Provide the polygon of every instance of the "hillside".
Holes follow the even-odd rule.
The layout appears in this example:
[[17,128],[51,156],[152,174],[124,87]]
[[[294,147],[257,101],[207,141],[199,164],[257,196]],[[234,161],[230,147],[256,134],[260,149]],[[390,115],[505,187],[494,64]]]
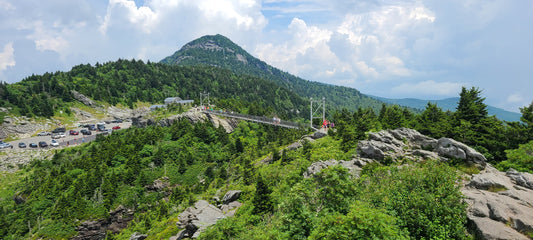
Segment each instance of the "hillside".
[[355,110],[360,107],[363,108],[373,108],[376,112],[380,109],[382,102],[369,97],[361,93],[356,89],[325,84],[306,80],[282,71],[254,57],[227,38],[221,35],[208,35],[192,41],[183,46],[180,50],[162,60],[161,63],[173,65],[190,66],[206,65],[229,69],[238,74],[243,74],[250,75],[269,80],[303,97],[308,98],[321,99],[325,96],[328,107],[335,109],[346,108],[350,110]]
[[112,105],[120,104],[133,108],[137,102],[162,103],[165,98],[178,96],[184,99],[192,99],[199,103],[199,94],[204,91],[211,92],[211,101],[219,107],[254,115],[277,115],[284,118],[308,117],[308,100],[303,99],[294,93],[269,81],[250,76],[237,75],[228,70],[209,66],[192,67],[174,66],[157,63],[146,63],[134,60],[120,60],[92,66],[88,64],[75,66],[71,71],[65,72],[46,73],[42,75],[33,75],[17,83],[0,85],[0,107],[9,108],[11,114],[33,117],[51,117],[63,112],[69,113],[71,105],[76,101],[73,95],[73,91],[79,92],[93,100],[103,104]]
[[[372,97],[389,104],[396,104],[401,106],[405,106],[418,109],[425,109],[428,102],[434,103],[445,111],[451,110],[452,112],[456,110],[459,99],[458,97],[444,99],[440,100],[424,100],[411,98],[397,99],[392,99],[374,96]],[[487,108],[489,115],[495,115],[499,119],[507,121],[520,121],[521,114],[504,110],[504,109],[499,108],[488,105]]]

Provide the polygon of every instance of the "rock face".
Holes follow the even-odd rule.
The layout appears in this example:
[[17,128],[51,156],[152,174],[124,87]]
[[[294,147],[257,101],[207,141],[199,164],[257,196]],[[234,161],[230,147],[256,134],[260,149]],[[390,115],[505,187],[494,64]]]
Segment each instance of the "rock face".
[[89,98],[82,94],[74,90],[71,91],[73,97],[77,100],[81,102],[87,106],[94,107],[98,107],[98,105],[93,101]]
[[448,138],[434,139],[421,134],[416,130],[405,128],[398,128],[400,129],[382,131],[369,134],[369,140],[359,141],[357,148],[359,156],[382,161],[388,159],[395,160],[401,158],[406,158],[414,160],[419,160],[431,158],[443,161],[447,161],[452,158],[464,160],[468,163],[473,164],[480,169],[484,169],[486,162],[486,158],[478,152],[464,144]]
[[[70,239],[77,240],[98,240],[106,238],[107,231],[111,231],[113,233],[118,233],[123,229],[127,227],[128,223],[133,219],[134,215],[133,210],[127,209],[120,205],[116,210],[112,211],[107,219],[102,219],[94,221],[86,221],[76,228],[78,235]],[[142,235],[134,239],[143,239]]]
[[470,181],[466,183],[462,191],[469,206],[467,214],[470,224],[475,229],[477,237],[481,239],[529,239],[526,235],[533,232],[533,189],[529,187],[527,182],[531,183],[531,174],[519,173],[512,169],[506,173],[500,172],[488,163],[485,170],[473,176]]
[[175,122],[183,118],[188,119],[191,123],[195,123],[200,121],[204,121],[208,120],[212,122],[215,127],[219,127],[221,125],[226,131],[228,133],[232,132],[237,125],[239,120],[231,119],[223,119],[211,114],[205,114],[201,112],[197,111],[193,109],[178,115],[171,116],[165,119],[157,120],[142,117],[132,118],[132,125],[138,127],[144,127],[152,125],[164,126],[171,126]]
[[363,166],[371,162],[373,162],[373,160],[364,158],[354,158],[353,160],[347,161],[342,160],[338,161],[333,159],[325,161],[321,161],[313,163],[310,167],[308,167],[307,171],[303,173],[303,177],[307,178],[311,177],[319,172],[323,169],[336,165],[340,165],[348,169],[350,173],[351,173],[356,176],[359,176]]
[[194,207],[190,207],[188,208],[178,216],[179,221],[176,225],[183,230],[178,233],[179,234],[169,239],[174,239],[197,238],[201,232],[205,230],[208,227],[215,224],[219,220],[228,217],[234,216],[235,210],[243,204],[236,201],[240,195],[241,191],[237,190],[233,191],[230,191],[226,193],[223,199],[224,204],[219,208],[218,208],[204,200],[200,200],[196,202]]

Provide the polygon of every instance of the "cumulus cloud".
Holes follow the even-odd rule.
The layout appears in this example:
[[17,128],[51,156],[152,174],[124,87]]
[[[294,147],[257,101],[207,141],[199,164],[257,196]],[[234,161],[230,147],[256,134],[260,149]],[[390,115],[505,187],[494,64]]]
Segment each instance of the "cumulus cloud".
[[403,83],[399,85],[392,88],[391,90],[394,94],[405,95],[409,95],[414,96],[412,95],[427,96],[448,96],[456,94],[461,91],[461,87],[465,84],[450,82],[438,82],[431,80],[425,81],[414,83]]
[[145,33],[150,33],[153,26],[157,23],[158,17],[156,13],[152,11],[149,7],[143,6],[137,7],[135,1],[125,0],[110,0],[108,6],[106,15],[101,26],[99,30],[104,34],[106,33],[109,26],[113,24],[121,24],[120,20],[123,20],[128,23],[138,27]]
[[0,72],[1,72],[5,70],[9,67],[11,67],[15,66],[16,62],[15,63],[14,52],[13,43],[11,42],[7,44],[4,47],[2,52],[0,52]]

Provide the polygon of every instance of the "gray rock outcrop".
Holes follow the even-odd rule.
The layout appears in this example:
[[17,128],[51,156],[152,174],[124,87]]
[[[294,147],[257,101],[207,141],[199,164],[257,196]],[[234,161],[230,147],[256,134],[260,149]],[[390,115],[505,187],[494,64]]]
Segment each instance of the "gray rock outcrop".
[[92,221],[88,221],[82,222],[76,229],[79,234],[70,239],[77,240],[94,240],[105,239],[108,231],[109,231],[115,234],[126,228],[131,220],[133,220],[134,215],[134,211],[126,208],[120,205],[116,210],[110,212],[108,219],[103,219]]
[[486,159],[483,155],[472,148],[464,144],[448,138],[441,138],[437,140],[426,136],[413,129],[403,128],[392,130],[386,130],[375,133],[369,133],[369,140],[359,141],[357,148],[359,156],[376,160],[381,161],[387,158],[394,160],[401,158],[405,158],[413,160],[421,160],[431,158],[444,161],[451,159],[461,159],[468,163],[473,164],[480,169],[484,168],[486,163]]
[[135,232],[130,236],[129,240],[143,240],[147,238],[147,235],[145,234],[141,234],[137,232]]
[[313,176],[322,170],[331,166],[339,165],[344,167],[348,169],[350,173],[356,176],[359,176],[363,166],[374,161],[370,159],[360,158],[355,158],[349,161],[340,160],[338,161],[333,159],[325,161],[321,161],[313,163],[310,167],[308,167],[306,172],[303,173],[303,175],[306,179]]
[[173,240],[189,238],[196,238],[208,227],[215,224],[219,220],[228,217],[233,217],[237,208],[243,205],[237,201],[236,201],[241,194],[241,190],[233,190],[226,193],[223,199],[224,204],[223,204],[218,208],[203,199],[196,202],[194,207],[190,207],[180,214],[179,213],[177,226],[182,230],[177,235],[169,238]]
[[82,94],[74,90],[71,90],[72,96],[77,100],[81,102],[85,105],[91,107],[100,107],[96,103],[89,98]]
[[203,121],[211,121],[215,127],[222,126],[227,133],[233,132],[234,128],[238,125],[238,120],[232,119],[225,119],[217,117],[216,115],[204,113],[192,109],[186,112],[168,117],[163,119],[157,120],[141,116],[136,118],[132,118],[132,125],[138,127],[144,127],[152,125],[156,125],[165,127],[170,126],[175,122],[183,118],[188,120],[192,123]]
[[506,173],[506,174],[511,180],[515,181],[517,185],[533,190],[533,174],[519,172],[514,169],[510,168]]
[[232,191],[228,191],[224,196],[222,200],[223,204],[228,204],[234,201],[236,201],[239,197],[242,191],[238,190],[230,190]]
[[485,169],[478,174],[473,175],[471,179],[461,190],[466,197],[465,201],[468,203],[467,216],[470,224],[473,228],[477,237],[481,239],[529,239],[525,234],[533,232],[533,189],[521,185],[530,174],[519,173],[513,170],[511,170],[506,173],[497,170],[488,163]]

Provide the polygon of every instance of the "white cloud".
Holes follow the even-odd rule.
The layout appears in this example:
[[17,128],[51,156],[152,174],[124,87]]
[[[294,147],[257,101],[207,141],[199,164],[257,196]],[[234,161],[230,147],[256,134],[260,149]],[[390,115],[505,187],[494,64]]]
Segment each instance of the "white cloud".
[[0,9],[7,10],[5,11],[14,10],[15,8],[11,3],[6,1],[0,0]]
[[0,72],[5,70],[9,67],[11,67],[15,66],[16,63],[14,57],[14,52],[13,43],[11,42],[7,44],[6,44],[3,49],[3,52],[0,52]]
[[520,103],[525,101],[526,100],[522,95],[518,93],[516,93],[509,95],[507,98],[507,102],[512,103]]
[[144,6],[137,7],[135,1],[125,0],[109,0],[109,2],[106,15],[101,26],[100,25],[100,30],[104,35],[111,24],[124,24],[115,18],[124,18],[125,22],[138,27],[145,33],[150,33],[151,29],[157,22],[158,16],[151,8]]
[[[337,57],[332,53],[327,44],[331,37],[332,33],[331,31],[314,26],[308,26],[302,19],[294,18],[288,27],[287,34],[290,34],[290,39],[278,45],[274,45],[270,43],[264,44],[258,44],[254,52],[260,58],[269,63],[282,68],[294,74],[300,74],[309,71],[318,73],[312,69],[321,69],[320,74],[331,75],[331,66],[338,62]],[[342,68],[342,64],[339,63],[338,67]],[[317,68],[317,64],[322,66]]]
[[407,96],[419,95],[420,96],[447,96],[454,95],[461,91],[461,87],[465,85],[461,83],[447,82],[438,82],[431,80],[426,81],[415,83],[403,83],[399,85],[392,88],[391,92],[395,94]]

